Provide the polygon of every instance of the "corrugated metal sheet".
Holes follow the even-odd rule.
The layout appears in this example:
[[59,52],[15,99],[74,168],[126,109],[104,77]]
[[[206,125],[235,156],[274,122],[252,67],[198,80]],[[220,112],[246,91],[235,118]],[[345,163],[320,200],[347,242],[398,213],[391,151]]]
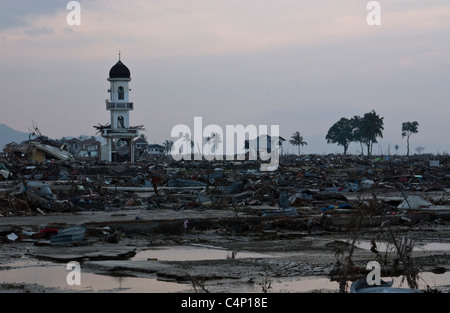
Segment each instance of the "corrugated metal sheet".
[[50,241],[52,245],[68,245],[75,242],[81,241],[84,239],[84,235],[86,230],[86,226],[84,225],[79,225],[74,227],[63,230],[58,231],[57,235],[50,238]]
[[48,154],[60,160],[64,161],[73,159],[72,155],[67,151],[66,150],[62,150],[57,147],[52,146],[48,145],[45,145],[37,143],[33,143],[34,147],[39,150],[43,151]]

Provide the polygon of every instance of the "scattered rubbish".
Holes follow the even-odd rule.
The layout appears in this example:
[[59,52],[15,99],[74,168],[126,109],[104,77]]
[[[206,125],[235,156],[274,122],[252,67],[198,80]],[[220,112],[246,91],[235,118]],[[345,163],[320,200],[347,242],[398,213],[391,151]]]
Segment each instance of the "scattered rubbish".
[[57,235],[50,237],[50,241],[52,245],[62,245],[64,246],[72,244],[76,242],[78,242],[83,241],[86,229],[86,225],[79,225],[74,227],[58,231]]
[[397,209],[411,209],[415,210],[419,209],[423,207],[428,207],[432,204],[421,197],[416,195],[409,195],[402,203],[398,205]]
[[440,164],[439,160],[430,160],[429,166],[432,167],[440,167]]
[[10,178],[9,177],[12,175],[11,173],[6,167],[4,163],[0,163],[0,181],[2,177],[4,179],[6,180]]
[[198,194],[197,197],[197,203],[204,207],[211,207],[216,201],[215,197],[211,195],[206,195]]
[[398,243],[398,250],[399,248],[398,254],[403,256],[407,258],[411,257],[412,252],[414,247],[414,240],[410,239],[411,238],[402,237]]
[[328,206],[320,210],[322,212],[326,212],[330,210],[341,209],[351,209],[352,207],[352,205],[350,204],[340,204],[342,205],[334,206]]
[[173,180],[169,180],[167,184],[168,187],[206,187],[207,184],[203,182],[193,180],[179,179],[171,179]]
[[8,240],[13,241],[17,240],[19,237],[14,233],[10,233],[12,234],[7,235]]
[[286,191],[282,191],[279,197],[279,204],[281,208],[288,208],[290,205],[289,196],[287,192]]
[[367,189],[372,188],[375,182],[372,180],[366,179],[361,182],[361,186],[363,189]]
[[[0,159],[0,170],[9,172],[0,174],[0,215],[5,217],[34,215],[49,224],[40,223],[39,228],[22,230],[16,227],[6,227],[1,233],[1,240],[15,246],[31,242],[37,246],[68,246],[87,247],[96,239],[103,244],[116,244],[126,238],[127,244],[135,237],[144,235],[149,245],[158,245],[165,241],[164,234],[185,236],[188,242],[194,236],[201,242],[205,238],[241,234],[249,238],[260,235],[262,239],[302,238],[307,234],[333,234],[354,229],[362,212],[366,213],[359,226],[376,229],[386,221],[401,228],[405,237],[394,242],[404,259],[399,262],[400,269],[413,254],[414,243],[406,235],[425,221],[440,228],[450,219],[449,194],[450,189],[449,156],[425,156],[405,158],[394,156],[369,159],[358,156],[281,156],[276,172],[262,172],[258,161],[229,162],[225,161],[203,161],[175,162],[170,156],[139,160],[133,163],[107,163],[96,161],[60,159],[47,153],[42,161],[33,161],[28,149],[18,152],[10,146]],[[73,223],[98,214],[109,220],[89,223],[89,241],[84,242],[86,225],[65,229],[70,218],[62,213],[74,213]],[[360,285],[353,288],[358,292],[392,292],[397,290],[389,284],[376,288]],[[368,254],[376,253],[383,256],[380,245],[373,245]],[[54,257],[67,258],[55,248],[47,248],[53,251]],[[433,265],[438,273],[443,271],[439,264]],[[38,147],[29,143],[25,147]],[[363,206],[371,209],[363,212]],[[53,221],[54,216],[61,220]]]
[[31,237],[35,235],[35,234],[39,234],[36,232],[29,231],[25,230],[21,230],[23,231],[21,232],[24,236]]
[[297,209],[292,207],[288,207],[290,208],[277,209],[273,210],[267,210],[262,212],[262,216],[265,217],[284,216],[295,216],[299,215]]
[[60,230],[53,228],[47,228],[40,230],[40,232],[45,234],[48,235],[54,235],[58,234],[58,231]]

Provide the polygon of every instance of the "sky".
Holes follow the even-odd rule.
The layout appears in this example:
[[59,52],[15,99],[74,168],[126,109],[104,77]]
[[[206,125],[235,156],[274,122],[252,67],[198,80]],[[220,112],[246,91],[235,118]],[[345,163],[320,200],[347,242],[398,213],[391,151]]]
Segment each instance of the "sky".
[[[410,150],[414,153],[416,147],[425,147],[425,153],[450,153],[449,129],[450,111],[450,2],[446,0],[380,0],[380,25],[368,25],[367,17],[375,11],[366,7],[370,1],[360,0],[85,0],[80,0],[80,25],[71,25],[66,17],[77,12],[64,0],[0,0],[0,81],[1,107],[0,122],[20,131],[28,131],[35,122],[42,134],[55,139],[71,136],[96,135],[95,125],[109,123],[109,113],[106,109],[109,70],[118,60],[120,50],[122,62],[131,70],[130,100],[135,105],[130,114],[130,124],[144,126],[144,134],[150,143],[161,143],[171,139],[171,129],[183,123],[193,129],[194,117],[202,117],[204,126],[215,123],[225,129],[227,125],[279,125],[280,135],[288,140],[298,130],[309,145],[302,147],[302,153],[341,153],[343,148],[335,144],[327,144],[325,137],[330,127],[342,117],[361,116],[373,110],[384,119],[383,137],[373,148],[373,154],[406,154],[406,139],[401,136],[401,122],[415,121],[419,122],[419,132],[411,136]],[[359,144],[351,143],[349,151],[356,154],[360,149]],[[285,144],[284,151],[296,153],[298,148]]]

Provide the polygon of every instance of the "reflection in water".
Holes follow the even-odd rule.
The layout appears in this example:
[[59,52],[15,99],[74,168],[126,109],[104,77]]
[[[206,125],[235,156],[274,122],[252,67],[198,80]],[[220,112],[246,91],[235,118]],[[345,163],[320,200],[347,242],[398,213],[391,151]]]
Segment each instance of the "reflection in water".
[[[414,251],[450,251],[450,243],[426,243],[416,242],[414,245]],[[378,251],[383,252],[387,251],[392,252],[396,251],[395,247],[392,243],[380,242],[376,242],[377,247]],[[366,250],[370,250],[371,246],[371,241],[356,241],[356,246],[362,249]]]
[[66,270],[65,264],[46,264],[45,266],[41,265],[30,266],[0,271],[0,279],[1,283],[18,283],[35,284],[49,288],[55,288],[79,292],[87,291],[92,292],[133,292],[138,293],[142,292],[153,293],[167,293],[184,291],[189,289],[189,286],[175,283],[160,281],[153,278],[121,277],[115,277],[91,273],[81,272],[81,286],[69,286],[66,281],[67,276],[70,272]]
[[[66,268],[66,264],[58,264],[23,258],[11,264],[1,264],[3,269],[14,268],[7,270],[0,270],[0,283],[19,283],[34,284],[49,288],[57,288],[64,291],[89,292],[110,292],[119,293],[123,292],[146,293],[157,293],[192,292],[192,286],[188,284],[182,284],[174,282],[161,281],[154,278],[116,277],[86,272],[84,272],[81,264],[81,286],[69,286],[66,281],[69,272]],[[131,260],[141,260],[154,259],[171,261],[242,258],[276,257],[264,254],[230,251],[205,247],[177,246],[141,251]],[[339,292],[339,283],[331,281],[326,277],[297,277],[287,281],[269,277],[271,285],[269,292],[306,292]],[[419,274],[419,289],[426,290],[427,286],[433,288],[450,285],[450,271],[439,274],[425,272]],[[207,283],[207,288],[212,292],[235,292],[233,285],[220,287],[212,284]],[[418,245],[417,248],[428,249],[449,249],[449,244],[430,243]],[[394,280],[393,287],[408,288],[406,280],[401,277],[385,277],[386,281]],[[262,292],[259,284],[255,284],[237,288],[245,288],[236,292]],[[358,246],[370,248],[370,242],[358,242]]]
[[299,280],[294,281],[274,282],[271,284],[272,288],[271,292],[278,293],[286,292],[290,293],[297,292],[301,293],[322,292],[331,292],[336,293],[339,289],[339,285],[338,283],[327,278],[315,278],[303,278]]

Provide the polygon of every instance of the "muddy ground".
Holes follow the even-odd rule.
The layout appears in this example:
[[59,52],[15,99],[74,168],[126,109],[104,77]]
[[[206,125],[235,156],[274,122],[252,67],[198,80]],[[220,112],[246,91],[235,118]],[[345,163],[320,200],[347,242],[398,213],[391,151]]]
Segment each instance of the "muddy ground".
[[[364,278],[368,272],[365,268],[369,261],[377,260],[381,264],[383,277],[402,277],[402,264],[395,266],[398,255],[393,245],[386,247],[379,245],[377,254],[368,248],[355,248],[352,255],[352,273],[343,278],[339,265],[349,256],[353,238],[368,243],[394,242],[386,225],[388,225],[396,239],[405,237],[414,239],[416,248],[425,243],[450,243],[450,229],[448,221],[433,214],[416,213],[403,220],[400,216],[378,216],[364,217],[357,231],[356,226],[360,214],[340,214],[328,215],[300,212],[299,216],[280,216],[262,217],[259,212],[267,207],[236,210],[217,210],[213,209],[189,210],[154,209],[130,207],[108,211],[96,211],[38,216],[1,218],[0,223],[2,234],[12,232],[19,234],[23,231],[35,231],[43,227],[65,228],[79,224],[87,225],[84,242],[75,243],[68,247],[57,247],[49,244],[48,238],[23,238],[15,241],[3,242],[0,246],[0,272],[22,266],[27,260],[66,263],[72,261],[79,261],[83,272],[140,277],[148,277],[185,284],[187,292],[272,292],[271,285],[276,282],[291,282],[313,277],[329,279],[336,282],[345,281],[349,284],[357,278]],[[153,259],[137,260],[131,259],[139,252],[169,246],[185,246],[222,248],[232,252],[227,258],[191,261],[165,261]],[[429,251],[414,249],[411,258],[419,273],[426,272],[445,273],[449,272],[450,256],[447,249]],[[54,289],[34,284],[18,283],[0,284],[0,292],[67,292],[71,289]],[[447,292],[449,285],[434,286],[432,282],[427,282],[434,291]],[[263,255],[257,257],[239,258],[239,253],[254,252]],[[328,289],[310,290],[307,292],[339,292],[336,288]],[[386,220],[390,223],[382,225]]]

